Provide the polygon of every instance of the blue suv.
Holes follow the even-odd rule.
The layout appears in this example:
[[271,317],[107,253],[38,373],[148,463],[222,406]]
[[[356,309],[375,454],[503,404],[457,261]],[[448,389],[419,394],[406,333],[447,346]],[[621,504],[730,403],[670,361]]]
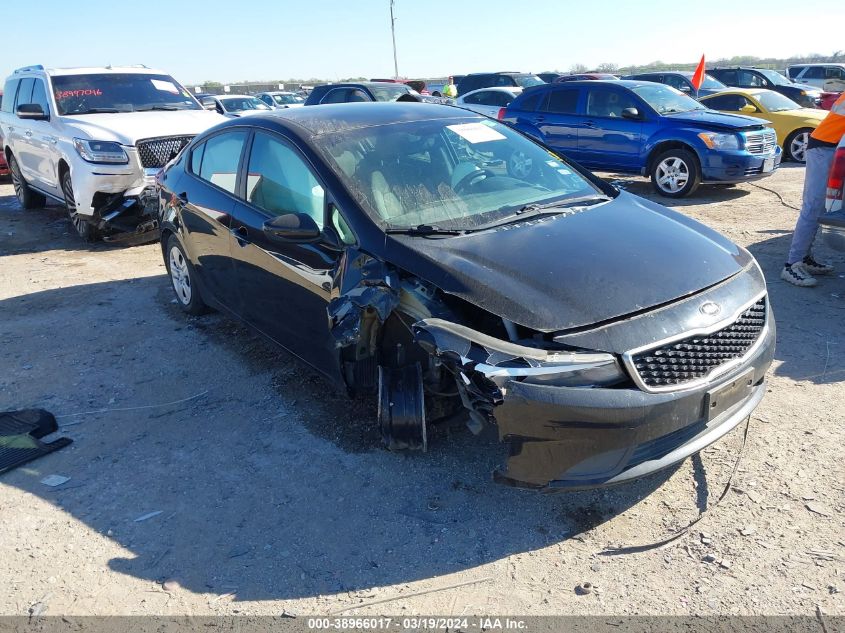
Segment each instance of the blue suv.
[[775,131],[758,119],[712,111],[674,88],[653,82],[620,80],[616,81],[580,81],[545,85],[527,90],[499,113],[499,119],[534,138],[546,146],[591,169],[649,176],[657,192],[665,196],[678,198],[691,195],[701,183],[737,183],[768,176],[779,166],[781,158]]

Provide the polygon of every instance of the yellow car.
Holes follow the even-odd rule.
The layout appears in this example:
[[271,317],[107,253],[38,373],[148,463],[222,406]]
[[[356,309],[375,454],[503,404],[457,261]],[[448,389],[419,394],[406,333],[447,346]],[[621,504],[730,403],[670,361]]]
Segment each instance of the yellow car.
[[764,89],[731,89],[700,98],[701,103],[711,109],[763,119],[771,123],[777,134],[777,140],[784,153],[784,158],[804,163],[808,137],[828,113],[820,109],[804,108],[787,97],[775,91]]

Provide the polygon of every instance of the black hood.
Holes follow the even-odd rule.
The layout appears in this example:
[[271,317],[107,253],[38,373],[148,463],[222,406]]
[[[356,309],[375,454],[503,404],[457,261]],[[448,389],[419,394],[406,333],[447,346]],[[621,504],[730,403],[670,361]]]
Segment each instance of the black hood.
[[387,239],[385,256],[390,263],[494,314],[539,331],[557,331],[594,324],[679,299],[713,285],[741,271],[750,260],[749,254],[716,232],[672,210],[623,192],[616,199],[571,215],[550,216],[464,236],[438,238],[392,235]]

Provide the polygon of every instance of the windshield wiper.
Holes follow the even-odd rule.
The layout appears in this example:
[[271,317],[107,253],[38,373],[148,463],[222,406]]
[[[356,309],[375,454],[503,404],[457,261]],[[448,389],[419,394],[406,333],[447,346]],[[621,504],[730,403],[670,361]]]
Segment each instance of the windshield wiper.
[[169,105],[155,105],[150,107],[140,108],[136,108],[135,112],[156,111],[173,111],[183,109],[177,106]]
[[397,228],[389,228],[384,231],[388,234],[402,234],[416,236],[445,235],[461,235],[465,233],[465,230],[450,229],[444,229],[434,225],[421,224],[415,227]]
[[90,108],[85,110],[79,111],[70,112],[66,113],[66,116],[75,115],[83,115],[95,113],[124,113],[128,111],[115,108],[100,107],[95,108]]
[[591,195],[541,204],[533,203],[522,206],[512,213],[492,222],[474,227],[470,230],[474,232],[493,228],[511,223],[522,221],[530,217],[534,217],[564,213],[567,208],[580,205],[584,206],[588,206],[602,202],[606,202],[612,199],[602,195]]

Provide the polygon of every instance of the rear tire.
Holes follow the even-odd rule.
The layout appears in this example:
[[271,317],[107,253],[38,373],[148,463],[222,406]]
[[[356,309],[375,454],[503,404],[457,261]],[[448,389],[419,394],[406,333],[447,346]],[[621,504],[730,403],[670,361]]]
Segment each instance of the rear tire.
[[185,313],[196,316],[206,313],[208,309],[202,298],[196,279],[196,273],[177,237],[171,233],[166,241],[165,252],[165,263],[179,306]]
[[696,156],[691,151],[677,148],[664,151],[653,160],[651,171],[651,181],[656,191],[661,195],[672,198],[681,198],[691,195],[699,186],[701,182],[701,170]]
[[78,234],[86,243],[94,243],[99,237],[99,232],[95,226],[88,221],[87,217],[78,213],[73,191],[70,171],[68,170],[62,175],[62,190],[65,202],[66,209],[71,223]]
[[809,141],[809,137],[813,130],[810,128],[803,128],[794,131],[789,135],[785,141],[783,149],[786,158],[802,164],[806,163],[806,155],[807,145]]
[[46,202],[46,197],[30,188],[22,174],[19,166],[14,155],[10,153],[8,161],[12,183],[14,188],[15,194],[22,208],[26,210],[45,207]]

